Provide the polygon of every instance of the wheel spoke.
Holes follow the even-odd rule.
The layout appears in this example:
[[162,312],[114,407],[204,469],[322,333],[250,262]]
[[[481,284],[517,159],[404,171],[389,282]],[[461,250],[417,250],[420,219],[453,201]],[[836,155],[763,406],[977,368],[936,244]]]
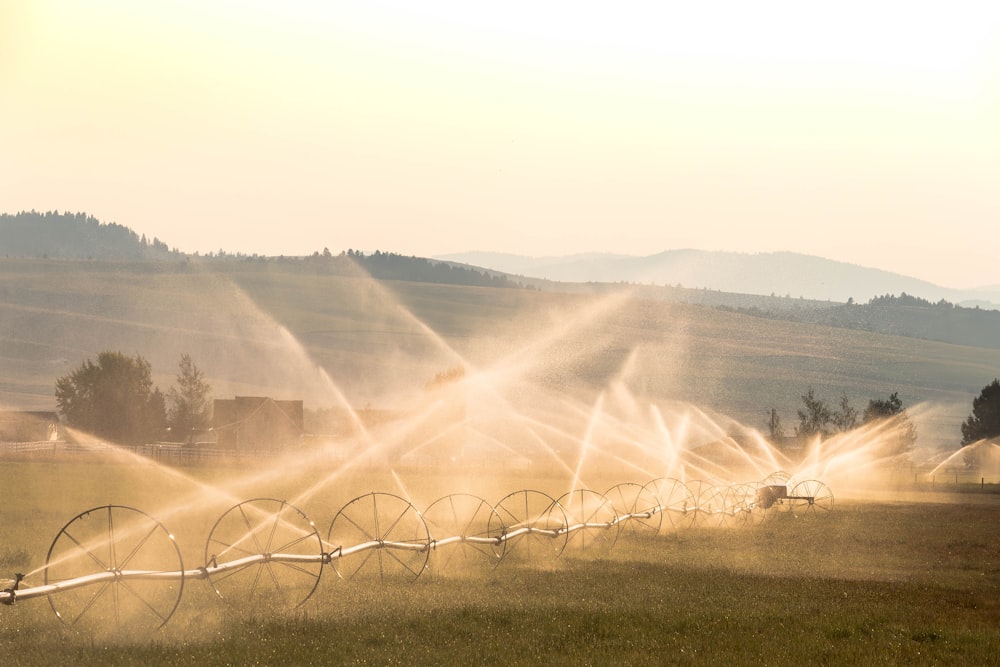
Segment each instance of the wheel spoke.
[[108,527],[107,540],[110,567],[113,569],[118,569],[116,554],[116,546],[114,530],[114,523],[112,511],[112,506],[107,506],[107,523]]
[[123,590],[129,593],[145,607],[162,621],[166,623],[167,617],[144,596],[140,594],[130,586],[125,580],[119,582]]
[[[298,509],[282,500],[267,498],[258,498],[243,502],[230,508],[218,519],[206,543],[206,562],[212,562],[212,547],[220,545],[238,553],[262,558],[246,566],[218,571],[213,568],[207,570],[209,579],[216,592],[229,602],[259,605],[264,602],[281,606],[297,606],[303,604],[316,589],[323,569],[323,543],[312,522]],[[289,563],[271,557],[277,554],[315,556],[315,564],[303,562]],[[256,551],[249,551],[242,546],[228,545],[253,545]]]
[[93,594],[82,607],[79,612],[69,623],[71,625],[75,625],[95,604],[111,586],[111,582],[105,582],[95,590]]
[[[356,498],[340,509],[330,526],[328,542],[341,544],[344,550],[369,542],[377,542],[360,560],[353,554],[337,559],[338,574],[343,578],[354,578],[369,569],[383,581],[394,575],[417,576],[425,570],[430,551],[431,539],[426,521],[410,502],[401,497],[385,493],[372,493]],[[419,545],[421,549],[397,549],[388,543]]]
[[142,549],[158,530],[158,526],[154,525],[150,529],[138,542],[132,550],[120,564],[117,569],[125,569],[129,563]]
[[83,544],[75,537],[67,531],[62,534],[81,550],[96,563],[101,570],[107,570],[111,569],[103,560],[88,547]]

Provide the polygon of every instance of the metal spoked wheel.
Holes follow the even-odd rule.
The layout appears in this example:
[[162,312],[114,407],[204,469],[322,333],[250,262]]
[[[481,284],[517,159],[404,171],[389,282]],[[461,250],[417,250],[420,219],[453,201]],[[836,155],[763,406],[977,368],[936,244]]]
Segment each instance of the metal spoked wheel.
[[507,559],[515,552],[519,560],[541,563],[557,559],[566,547],[568,535],[566,529],[568,522],[564,509],[550,496],[544,492],[532,490],[522,490],[507,494],[496,506],[498,521],[502,522],[504,538],[507,543]]
[[658,499],[664,515],[661,528],[664,532],[673,533],[690,527],[693,523],[695,516],[696,501],[687,486],[682,482],[674,478],[657,478],[646,484],[646,488]]
[[453,494],[441,498],[430,505],[422,515],[431,537],[432,556],[430,560],[430,570],[437,574],[456,572],[473,572],[487,568],[495,568],[505,553],[506,543],[503,539],[503,525],[496,510],[482,498],[468,494]]
[[313,522],[300,510],[284,501],[270,498],[257,498],[240,503],[227,510],[215,523],[206,542],[205,553],[206,571],[211,584],[218,595],[227,601],[245,608],[258,607],[264,604],[286,609],[299,606],[309,599],[318,585],[323,570],[323,543]]
[[713,525],[728,527],[743,523],[744,517],[741,508],[742,499],[740,490],[733,486],[717,486],[714,502],[714,514]]
[[739,483],[730,487],[729,500],[732,516],[730,520],[730,525],[738,526],[742,526],[752,523],[753,508],[756,496],[757,485],[752,483]]
[[57,617],[68,625],[84,625],[96,630],[118,629],[145,630],[160,628],[171,618],[179,603],[184,585],[184,571],[180,551],[171,534],[157,521],[140,510],[125,506],[107,505],[88,510],[71,519],[56,535],[47,554],[44,575],[45,584],[57,587],[47,599]]
[[417,509],[408,501],[393,494],[373,492],[353,500],[340,509],[330,525],[328,542],[331,547],[331,558],[339,577],[346,579],[376,577],[383,582],[393,579],[415,580],[426,569],[430,550],[430,537],[426,523]]
[[655,537],[660,531],[663,519],[663,512],[658,499],[653,492],[646,486],[635,483],[621,483],[611,488],[604,494],[611,502],[620,519],[627,515],[629,520],[620,523],[622,533],[629,536],[643,539]]
[[720,519],[721,505],[723,501],[720,491],[720,487],[711,482],[703,480],[689,480],[686,485],[694,501],[694,508],[691,514],[692,525],[705,526],[716,526]]
[[752,485],[753,493],[750,506],[750,510],[747,520],[748,524],[754,526],[761,525],[776,512],[784,508],[777,496],[773,486],[760,483],[756,483]]
[[817,480],[805,480],[795,485],[790,492],[792,506],[792,510],[797,516],[808,515],[826,515],[833,510],[834,498],[832,493],[827,485]]
[[707,487],[703,490],[703,499],[699,501],[699,505],[703,508],[705,520],[703,524],[709,526],[725,526],[732,525],[735,515],[733,507],[732,488],[728,485],[715,484]]
[[567,547],[602,554],[609,552],[614,546],[620,533],[620,527],[617,514],[612,503],[603,494],[587,489],[578,489],[565,494],[556,501],[564,509],[568,522],[568,534]]

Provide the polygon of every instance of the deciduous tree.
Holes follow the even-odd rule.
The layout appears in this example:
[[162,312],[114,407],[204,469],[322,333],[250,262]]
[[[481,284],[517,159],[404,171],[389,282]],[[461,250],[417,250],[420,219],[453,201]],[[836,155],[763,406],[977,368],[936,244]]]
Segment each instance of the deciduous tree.
[[95,363],[88,359],[75,371],[56,380],[55,395],[58,409],[70,426],[119,444],[139,444],[154,440],[165,423],[163,394],[153,385],[150,364],[142,356],[129,357],[119,352],[106,351],[99,354]]
[[795,434],[801,437],[824,436],[829,434],[828,427],[832,420],[832,414],[827,404],[821,399],[815,397],[813,390],[810,386],[807,393],[801,397],[806,409],[797,411],[800,422]]
[[870,399],[862,417],[862,424],[869,425],[883,423],[888,427],[887,435],[891,454],[903,454],[913,449],[917,438],[917,431],[901,401],[897,392],[893,392],[887,400],[877,399]]
[[850,403],[849,398],[845,391],[840,398],[840,406],[838,411],[831,414],[831,421],[836,429],[841,432],[846,432],[854,429],[857,425],[857,420],[858,416],[857,411]]

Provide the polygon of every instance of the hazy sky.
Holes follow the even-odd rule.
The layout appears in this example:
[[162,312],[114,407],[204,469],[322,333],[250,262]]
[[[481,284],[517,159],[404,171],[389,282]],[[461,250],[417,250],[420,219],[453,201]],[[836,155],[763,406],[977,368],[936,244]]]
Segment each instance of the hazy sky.
[[754,252],[792,250],[895,271],[955,288],[1000,283],[1000,2],[543,2],[339,2],[328,0],[0,0],[0,211],[41,210],[83,211],[185,250],[302,255],[318,250],[374,249],[425,256],[475,249],[541,255],[599,251],[645,255],[677,247]]

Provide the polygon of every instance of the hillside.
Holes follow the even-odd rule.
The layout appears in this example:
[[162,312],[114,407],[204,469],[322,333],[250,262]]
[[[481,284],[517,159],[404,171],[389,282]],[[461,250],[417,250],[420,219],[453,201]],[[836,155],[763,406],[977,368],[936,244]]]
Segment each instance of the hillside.
[[595,253],[557,257],[528,257],[498,253],[474,252],[443,255],[436,259],[468,264],[520,276],[570,283],[596,282],[667,285],[745,294],[768,295],[845,303],[849,300],[862,303],[880,295],[907,293],[935,302],[943,299],[959,305],[996,309],[1000,308],[1000,289],[995,286],[972,290],[959,290],[941,287],[921,280],[877,269],[792,252],[740,253],[677,249],[642,257]]
[[604,394],[667,405],[690,404],[706,414],[720,415],[719,430],[729,430],[729,420],[762,429],[773,406],[791,423],[809,386],[831,403],[845,392],[857,406],[897,391],[907,406],[923,405],[920,427],[924,437],[946,443],[958,439],[958,426],[969,413],[972,398],[1000,372],[1000,350],[948,344],[803,322],[775,320],[691,304],[652,299],[628,288],[600,295],[372,279],[359,264],[351,275],[305,271],[305,261],[213,261],[189,259],[169,262],[74,262],[50,260],[5,260],[0,268],[0,405],[17,409],[52,409],[54,381],[106,348],[145,356],[151,363],[158,386],[170,386],[181,353],[189,353],[211,382],[216,396],[255,395],[305,399],[308,409],[339,405],[395,409],[425,397],[429,380],[451,368],[464,367],[493,392],[480,409],[500,411],[524,404],[536,410],[542,394],[585,412]]
[[904,293],[898,296],[888,295],[874,298],[866,304],[839,304],[787,309],[755,305],[749,306],[736,306],[734,310],[757,316],[818,324],[946,342],[955,344],[1000,349],[1000,311],[958,307],[945,301],[934,303]]
[[563,283],[517,276],[510,279],[539,290],[567,293],[599,295],[613,293],[626,288],[633,294],[645,299],[660,300],[717,308],[763,318],[801,322],[958,344],[1000,349],[1000,310],[984,309],[977,307],[962,307],[943,300],[935,303],[903,293],[899,295],[883,295],[873,298],[867,303],[843,303],[772,295],[768,296],[673,286],[625,285],[614,283]]
[[[155,237],[151,242],[123,225],[102,223],[83,213],[31,212],[0,216],[0,248],[7,259],[18,257],[87,260],[173,260],[222,263],[211,270],[227,270],[223,265],[235,262],[281,263],[281,270],[311,275],[351,275],[359,269],[377,279],[488,287],[529,288],[565,293],[604,294],[620,290],[624,284],[644,298],[718,307],[761,317],[822,324],[966,345],[1000,348],[1000,311],[957,307],[943,299],[935,303],[899,292],[905,303],[888,302],[885,298],[896,291],[879,292],[867,303],[849,297],[846,303],[791,295],[784,287],[817,285],[866,286],[857,293],[868,293],[875,287],[910,287],[933,292],[934,286],[884,272],[792,253],[753,255],[691,251],[671,251],[643,258],[593,254],[560,258],[536,259],[487,253],[470,253],[468,258],[483,261],[483,265],[533,273],[551,271],[565,279],[587,277],[583,280],[565,282],[528,277],[450,261],[411,257],[380,251],[368,254],[352,250],[335,254],[325,248],[305,258],[248,256],[222,250],[203,257],[182,255]],[[667,271],[706,281],[707,286],[693,287],[670,281],[668,285],[657,284]],[[753,293],[765,283],[783,286],[772,294]],[[708,286],[726,284],[729,290]]]
[[151,240],[122,225],[102,222],[87,214],[31,211],[14,214],[0,214],[0,253],[6,258],[132,261],[198,260],[223,262],[242,261],[262,262],[271,261],[287,261],[284,269],[309,273],[343,275],[355,272],[359,266],[375,278],[451,284],[472,285],[510,288],[524,286],[505,275],[450,263],[378,251],[368,255],[352,250],[334,255],[328,249],[303,258],[271,258],[221,250],[203,257],[196,255],[190,256],[168,248],[166,243],[155,237]]

